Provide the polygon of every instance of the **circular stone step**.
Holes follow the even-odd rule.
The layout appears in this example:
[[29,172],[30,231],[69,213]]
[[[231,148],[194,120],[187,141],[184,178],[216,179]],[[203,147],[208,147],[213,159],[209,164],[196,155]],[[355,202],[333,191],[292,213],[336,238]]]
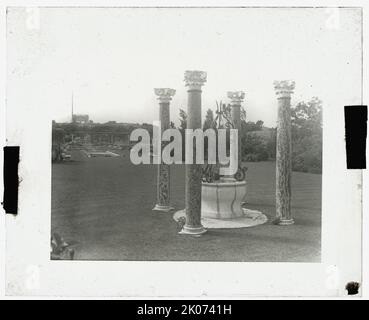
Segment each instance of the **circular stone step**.
[[[263,214],[260,211],[242,208],[244,215],[240,217],[229,219],[221,219],[202,217],[201,222],[204,228],[210,229],[233,228],[242,228],[251,227],[263,224],[267,222],[268,218]],[[185,217],[185,210],[180,210],[174,214],[173,218],[176,222],[180,220],[181,217]]]

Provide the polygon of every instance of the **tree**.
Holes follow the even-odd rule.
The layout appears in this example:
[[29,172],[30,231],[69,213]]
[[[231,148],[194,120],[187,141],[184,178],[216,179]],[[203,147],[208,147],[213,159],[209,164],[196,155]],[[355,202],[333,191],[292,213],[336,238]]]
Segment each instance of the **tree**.
[[291,124],[293,132],[293,139],[298,139],[304,136],[316,134],[322,131],[322,102],[317,97],[313,97],[309,102],[299,102],[296,107],[291,109]]
[[267,153],[268,151],[268,157],[271,159],[275,159],[276,157],[276,128],[271,128],[271,133],[266,145]]
[[291,120],[292,142],[292,162],[293,170],[314,173],[321,173],[322,167],[322,102],[317,97],[313,97],[308,103],[303,102],[299,102],[296,107],[291,109]]
[[258,120],[256,123],[251,121],[245,122],[244,130],[247,132],[256,131],[261,131],[263,127],[263,123],[265,123],[261,120]]
[[203,130],[207,130],[207,129],[215,127],[214,126],[214,114],[212,109],[208,109],[206,114],[205,119],[203,126]]
[[264,122],[262,120],[258,120],[255,124],[257,129],[260,130],[262,130]]
[[268,160],[268,153],[266,143],[263,138],[254,133],[250,133],[243,137],[242,141],[243,149],[243,154],[242,156],[245,161],[261,161]]

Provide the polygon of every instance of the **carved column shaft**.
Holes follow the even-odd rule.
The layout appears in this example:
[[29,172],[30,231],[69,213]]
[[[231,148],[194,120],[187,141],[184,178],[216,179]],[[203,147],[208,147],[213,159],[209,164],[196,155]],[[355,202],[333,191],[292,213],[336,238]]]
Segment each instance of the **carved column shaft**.
[[293,92],[295,85],[294,81],[282,81],[274,83],[278,101],[277,139],[276,156],[276,217],[279,225],[292,225],[294,222],[291,212],[291,180],[292,164],[291,125],[291,95]]
[[[168,164],[162,163],[158,164],[157,179],[157,202],[153,210],[162,211],[167,212],[173,209],[170,205],[170,168]],[[169,109],[171,98],[175,93],[175,89],[163,88],[158,89],[154,89],[155,93],[158,97],[159,103],[159,118],[161,130],[161,134],[170,127],[170,109]],[[160,151],[162,153],[162,147]]]
[[[186,223],[181,232],[182,234],[199,235],[206,232],[201,223],[201,205],[202,183],[202,164],[186,164]],[[185,76],[186,85],[188,88],[188,97],[187,120],[187,129],[202,129],[201,108],[201,87],[206,81],[206,73],[199,71],[186,71]],[[194,158],[196,158],[195,154],[195,150],[193,150]]]

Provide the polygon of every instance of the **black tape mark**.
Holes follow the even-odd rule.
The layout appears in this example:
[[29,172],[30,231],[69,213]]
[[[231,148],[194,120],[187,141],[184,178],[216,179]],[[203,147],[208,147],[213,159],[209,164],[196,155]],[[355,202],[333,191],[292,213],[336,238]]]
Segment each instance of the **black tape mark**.
[[18,186],[19,182],[18,175],[19,151],[19,146],[8,146],[4,148],[4,164],[3,171],[4,183],[4,187],[3,206],[6,213],[11,214],[17,214],[18,208]]
[[360,286],[361,285],[357,282],[350,282],[346,284],[346,288],[348,295],[354,295],[358,294]]
[[366,169],[366,148],[367,126],[367,106],[358,105],[356,106],[345,106],[345,119],[346,149],[346,153],[347,169]]

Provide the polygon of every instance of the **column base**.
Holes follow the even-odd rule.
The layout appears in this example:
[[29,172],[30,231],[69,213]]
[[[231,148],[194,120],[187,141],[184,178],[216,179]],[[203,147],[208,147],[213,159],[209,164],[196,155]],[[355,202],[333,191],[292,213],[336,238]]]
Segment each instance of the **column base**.
[[174,208],[170,206],[164,206],[156,204],[154,208],[151,210],[156,211],[169,212],[173,210],[174,210]]
[[294,223],[294,219],[281,219],[278,223],[278,225],[285,226],[289,225],[293,225]]
[[189,235],[198,236],[203,234],[208,231],[202,226],[196,227],[190,227],[185,225],[181,231],[180,230],[179,234]]

